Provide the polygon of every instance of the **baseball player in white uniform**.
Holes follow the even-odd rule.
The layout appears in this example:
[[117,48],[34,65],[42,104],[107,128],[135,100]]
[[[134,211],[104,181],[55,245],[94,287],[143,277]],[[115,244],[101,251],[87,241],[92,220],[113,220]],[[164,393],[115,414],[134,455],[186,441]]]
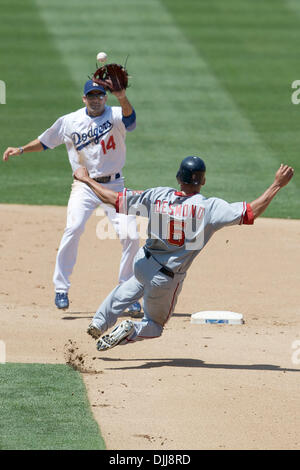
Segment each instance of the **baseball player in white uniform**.
[[257,217],[263,213],[279,190],[291,180],[294,170],[286,165],[281,165],[277,172],[273,183],[262,195],[251,203],[241,202],[230,203],[218,198],[206,198],[200,194],[200,189],[205,183],[205,174],[206,168],[203,160],[198,157],[191,156],[184,159],[177,174],[177,179],[181,187],[181,191],[168,187],[151,188],[145,191],[133,191],[126,189],[119,193],[108,190],[89,177],[86,169],[82,168],[75,172],[75,177],[91,188],[104,202],[114,205],[118,211],[126,214],[139,213],[149,218],[148,231],[148,238],[144,247],[140,249],[135,259],[134,274],[128,281],[116,287],[100,306],[88,328],[88,333],[97,340],[106,330],[114,325],[117,319],[131,303],[144,296],[144,318],[140,321],[125,320],[113,329],[110,334],[105,335],[97,342],[97,349],[101,351],[112,348],[118,344],[126,344],[140,340],[159,337],[173,312],[186,275],[187,270],[195,258],[201,251],[215,232],[223,227],[231,225],[252,224]]
[[[107,95],[105,88],[89,79],[84,86],[83,100],[85,107],[61,117],[35,140],[24,146],[16,148],[10,146],[5,152],[3,158],[5,162],[9,157],[29,152],[53,149],[62,144],[66,146],[73,173],[80,167],[86,167],[91,177],[96,182],[103,184],[105,188],[118,192],[122,191],[124,187],[124,180],[122,173],[126,157],[126,147],[125,143],[126,133],[134,130],[136,126],[136,112],[127,98],[125,89],[114,93],[121,105],[112,107],[106,105]],[[53,279],[55,290],[55,303],[58,308],[69,308],[68,292],[70,287],[70,277],[76,261],[79,240],[88,219],[96,208],[102,205],[120,240],[123,247],[119,273],[119,282],[123,283],[133,276],[133,260],[139,248],[139,241],[135,217],[117,213],[113,207],[105,205],[89,187],[78,180],[74,180],[68,204],[66,227],[58,251]],[[133,313],[138,313],[141,309],[140,302],[135,302],[128,308]]]

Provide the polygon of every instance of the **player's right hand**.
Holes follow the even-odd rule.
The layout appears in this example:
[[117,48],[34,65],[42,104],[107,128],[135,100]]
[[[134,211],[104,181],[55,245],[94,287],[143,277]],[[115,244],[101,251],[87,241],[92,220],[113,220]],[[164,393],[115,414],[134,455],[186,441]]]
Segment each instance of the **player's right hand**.
[[21,150],[18,148],[12,147],[8,147],[5,151],[3,155],[3,161],[7,161],[8,160],[10,156],[16,156],[21,154]]
[[79,167],[74,173],[74,178],[80,181],[84,182],[89,176],[89,174],[86,168],[84,167]]

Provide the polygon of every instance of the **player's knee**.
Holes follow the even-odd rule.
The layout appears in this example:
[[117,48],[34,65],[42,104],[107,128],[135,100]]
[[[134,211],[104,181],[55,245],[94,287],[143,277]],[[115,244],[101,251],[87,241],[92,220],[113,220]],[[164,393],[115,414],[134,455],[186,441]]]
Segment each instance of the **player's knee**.
[[136,323],[135,334],[132,339],[134,341],[139,341],[145,339],[153,339],[158,338],[162,335],[163,331],[163,327],[159,324],[151,320],[146,320],[144,319],[140,321],[142,322]]
[[84,232],[85,224],[83,221],[79,220],[75,220],[71,222],[73,223],[69,223],[66,228],[65,230],[66,234],[70,236],[74,236],[78,235],[79,236]]

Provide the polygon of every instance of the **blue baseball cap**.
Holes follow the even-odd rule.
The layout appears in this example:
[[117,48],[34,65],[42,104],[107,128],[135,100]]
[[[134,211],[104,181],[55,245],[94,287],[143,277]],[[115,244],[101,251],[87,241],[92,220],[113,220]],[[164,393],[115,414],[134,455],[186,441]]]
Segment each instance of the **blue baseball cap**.
[[98,84],[92,80],[89,80],[85,83],[84,88],[84,95],[86,96],[90,91],[94,90],[98,90],[102,92],[104,94],[106,94],[106,91],[104,87]]

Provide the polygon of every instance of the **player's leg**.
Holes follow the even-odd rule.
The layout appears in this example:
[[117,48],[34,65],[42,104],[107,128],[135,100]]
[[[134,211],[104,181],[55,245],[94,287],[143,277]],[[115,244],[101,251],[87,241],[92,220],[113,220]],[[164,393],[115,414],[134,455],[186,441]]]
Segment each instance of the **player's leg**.
[[159,337],[161,335],[163,328],[156,323],[149,320],[144,319],[140,321],[125,320],[119,324],[108,334],[101,337],[97,343],[97,350],[102,351],[109,349],[118,345],[123,345],[140,340],[145,339],[151,339]]
[[[105,211],[117,234],[122,246],[122,252],[119,271],[119,282],[120,284],[128,280],[133,274],[133,269],[134,259],[139,249],[139,236],[135,216],[129,216],[117,213],[114,208],[106,206]],[[141,313],[141,304],[137,301],[128,306],[128,313],[135,315]]]
[[175,309],[179,295],[182,289],[184,277],[181,275],[175,275],[174,278],[170,278],[165,274],[159,273],[154,277],[153,284],[146,290],[144,298],[144,311],[146,316],[152,320],[164,326],[172,315]]
[[106,214],[113,226],[122,245],[122,255],[120,263],[119,276],[119,283],[127,281],[133,274],[133,262],[139,248],[139,235],[137,230],[136,219],[135,217],[117,213],[115,209],[107,205],[103,205]]
[[168,320],[172,314],[176,305],[178,297],[182,289],[183,282],[186,276],[186,273],[176,273],[168,272],[168,270],[162,271],[162,265],[157,262],[153,256],[146,257],[142,248],[136,258],[134,266],[134,273],[138,281],[144,285],[144,308],[145,316],[155,322],[163,326]]
[[162,334],[164,326],[174,312],[178,297],[182,289],[183,281],[186,275],[182,274],[176,274],[172,277],[160,272],[161,266],[142,258],[135,265],[135,276],[144,286],[144,318],[139,322],[134,322],[134,327],[128,336],[127,335],[124,341],[118,344],[125,344],[146,339],[151,339],[158,338]]
[[[101,351],[112,348],[118,344],[122,345],[141,340],[157,338],[162,334],[164,326],[174,311],[177,300],[182,287],[185,274],[176,274],[172,277],[160,272],[161,266],[153,259],[148,260],[142,254],[144,250],[141,249],[135,260],[135,276],[133,277],[135,285],[139,285],[143,286],[144,298],[144,317],[140,322],[127,320],[122,322],[113,329],[111,333],[102,337],[97,344],[97,349]],[[112,293],[112,298],[110,301],[110,305],[106,305],[108,310],[113,309],[112,301],[115,301],[122,290],[122,285]],[[99,335],[103,333],[99,330]],[[125,282],[124,286],[128,285]]]
[[101,304],[97,310],[90,325],[89,326],[87,332],[95,339],[99,338],[104,333],[115,324],[118,318],[134,301],[138,301],[143,295],[144,289],[143,285],[133,276],[130,279],[118,285],[107,297]]
[[[173,282],[164,283],[164,288],[151,285],[151,282],[146,281],[144,288],[144,318],[140,321],[125,320],[119,324],[108,334],[101,337],[97,343],[97,349],[100,351],[110,349],[118,345],[123,345],[147,339],[154,339],[160,337],[163,331],[164,325],[174,311],[177,299],[182,286],[182,277]],[[115,301],[122,288],[122,284],[118,291],[111,293]],[[94,338],[97,339],[103,332],[104,330],[98,329]],[[155,282],[161,282],[160,276],[155,276]],[[112,302],[109,308],[113,309]],[[158,299],[156,302],[156,296]]]
[[[69,278],[73,270],[76,261],[80,237],[84,230],[86,222],[94,210],[99,204],[99,200],[86,184],[75,181],[72,186],[72,190],[69,199],[67,211],[67,221],[63,236],[61,240],[57,255],[55,269],[53,279],[56,295],[56,304],[58,308],[64,308],[64,299],[66,299],[68,305],[68,292],[70,285]],[[59,302],[61,298],[63,301]]]

